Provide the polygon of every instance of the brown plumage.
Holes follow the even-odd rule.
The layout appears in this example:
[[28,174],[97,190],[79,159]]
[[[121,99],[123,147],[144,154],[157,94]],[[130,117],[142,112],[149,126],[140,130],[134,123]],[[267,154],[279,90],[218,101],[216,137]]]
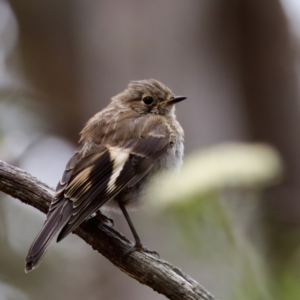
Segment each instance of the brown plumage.
[[90,119],[81,133],[80,146],[67,164],[61,179],[56,188],[56,194],[50,206],[44,226],[34,241],[27,256],[25,271],[27,272],[37,267],[53,238],[58,234],[57,242],[61,240],[72,231],[81,223],[104,205],[109,208],[121,208],[133,232],[136,242],[135,249],[144,249],[126,211],[125,206],[138,201],[145,190],[145,185],[151,177],[161,170],[172,169],[181,165],[183,153],[183,130],[176,119],[174,104],[185,99],[185,97],[175,97],[171,90],[157,80],[151,79],[131,82],[125,90],[113,98],[109,105]]

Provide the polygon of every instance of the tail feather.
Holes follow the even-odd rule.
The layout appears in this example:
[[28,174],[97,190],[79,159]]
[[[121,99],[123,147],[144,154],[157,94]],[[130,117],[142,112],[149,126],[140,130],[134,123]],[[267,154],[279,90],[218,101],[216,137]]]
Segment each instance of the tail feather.
[[69,219],[72,213],[72,209],[73,207],[71,201],[62,201],[62,203],[55,209],[51,215],[46,221],[43,227],[33,242],[29,250],[26,260],[25,271],[26,273],[36,268],[45,254],[50,244],[53,239],[57,234],[60,229],[62,229]]

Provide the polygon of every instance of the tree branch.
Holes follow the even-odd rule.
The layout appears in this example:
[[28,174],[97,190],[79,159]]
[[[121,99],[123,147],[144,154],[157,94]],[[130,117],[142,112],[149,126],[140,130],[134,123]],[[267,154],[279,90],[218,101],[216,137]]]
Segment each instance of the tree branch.
[[[178,268],[163,260],[148,254],[139,252],[134,252],[125,259],[123,259],[126,252],[132,247],[132,243],[121,234],[105,224],[97,217],[96,217],[87,222],[84,222],[73,232],[87,242],[95,250],[102,254],[121,270],[133,278],[146,285],[170,299],[179,300],[185,299],[192,300],[215,300],[215,298],[197,282]],[[12,166],[0,160],[0,190],[13,197],[19,199],[23,202],[36,208],[44,213],[46,213],[55,191],[28,173],[18,168]]]

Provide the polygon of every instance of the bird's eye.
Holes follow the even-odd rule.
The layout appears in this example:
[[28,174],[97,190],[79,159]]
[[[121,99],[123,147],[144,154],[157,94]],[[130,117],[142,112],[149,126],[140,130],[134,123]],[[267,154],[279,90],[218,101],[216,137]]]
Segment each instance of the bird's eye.
[[155,100],[151,97],[149,96],[147,96],[143,98],[143,102],[147,105],[151,105],[154,101]]

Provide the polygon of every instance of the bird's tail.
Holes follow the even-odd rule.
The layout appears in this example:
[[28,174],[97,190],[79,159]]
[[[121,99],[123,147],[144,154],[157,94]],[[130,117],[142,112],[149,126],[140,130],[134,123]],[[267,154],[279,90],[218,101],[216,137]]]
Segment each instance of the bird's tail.
[[43,227],[33,242],[29,250],[28,254],[26,258],[25,272],[27,273],[32,270],[33,270],[38,266],[40,262],[47,250],[52,240],[56,235],[60,229],[62,229],[69,219],[72,213],[72,205],[71,201],[62,201],[62,203],[57,207],[55,209],[45,222]]

